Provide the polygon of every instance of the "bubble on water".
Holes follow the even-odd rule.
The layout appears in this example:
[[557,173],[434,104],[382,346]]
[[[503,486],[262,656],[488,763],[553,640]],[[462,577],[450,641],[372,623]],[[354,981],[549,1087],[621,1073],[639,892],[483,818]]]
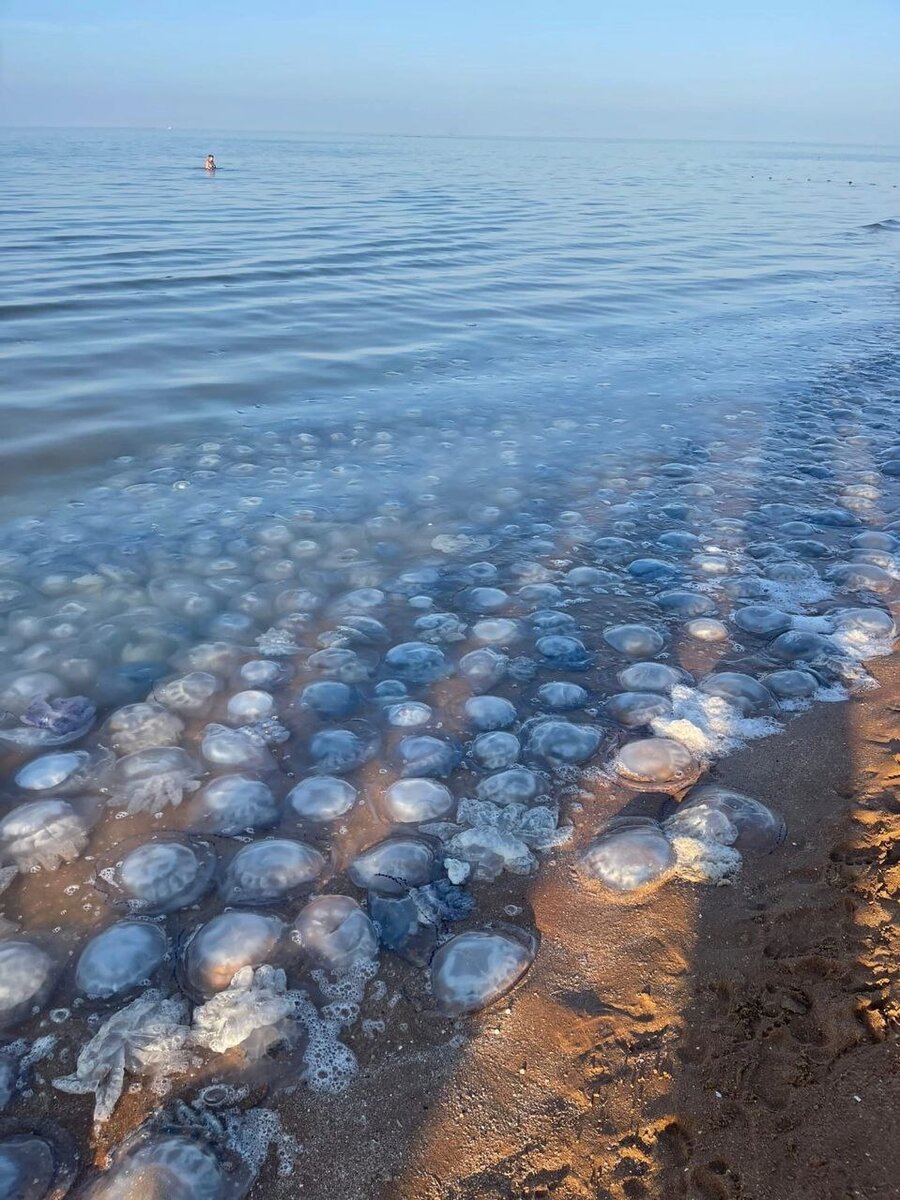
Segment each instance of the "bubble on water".
[[342,719],[353,714],[360,705],[360,696],[356,689],[338,680],[321,680],[304,687],[297,700],[297,706],[300,711],[308,710],[320,718],[328,720]]
[[183,984],[190,994],[206,998],[227,988],[237,972],[246,966],[257,967],[271,961],[284,933],[283,923],[276,917],[262,913],[231,910],[216,916],[195,930],[183,947],[179,967]]
[[612,696],[604,705],[606,715],[627,728],[636,728],[647,725],[654,717],[670,715],[672,710],[672,703],[664,694],[655,692],[641,692],[631,691]]
[[331,821],[349,812],[356,802],[358,793],[350,783],[337,777],[322,775],[308,777],[295,786],[288,794],[287,802],[296,814],[305,819],[317,822]]
[[159,834],[153,839],[139,843],[122,855],[119,846],[114,853],[117,860],[97,873],[97,885],[114,900],[126,904],[134,911],[149,915],[159,915],[180,909],[195,903],[209,890],[215,873],[216,857],[210,845],[199,839],[170,834]]
[[225,871],[221,885],[222,897],[227,904],[248,905],[267,904],[282,899],[295,891],[312,883],[324,870],[325,860],[321,853],[304,843],[288,839],[271,839],[252,843],[241,848],[231,859]]
[[657,822],[638,818],[624,818],[611,821],[605,830],[579,857],[579,872],[588,878],[596,880],[615,891],[630,892],[661,882],[670,874],[675,863],[675,853],[670,843]]
[[397,755],[401,764],[401,771],[404,777],[429,778],[446,779],[457,766],[461,757],[461,752],[455,744],[433,736],[420,734],[404,737],[397,746]]
[[280,806],[271,789],[262,781],[243,774],[229,774],[213,779],[191,803],[191,828],[200,832],[231,836],[253,829],[264,829],[276,824],[280,817]]
[[274,766],[274,761],[263,740],[247,731],[229,728],[219,724],[213,723],[206,726],[203,732],[200,744],[201,755],[212,766],[246,771],[269,770]]
[[203,671],[193,671],[161,683],[156,684],[153,690],[153,700],[173,712],[189,716],[201,716],[206,714],[222,687],[221,681],[213,674]]
[[677,789],[684,787],[698,774],[699,768],[694,756],[686,746],[670,738],[655,736],[627,743],[619,750],[613,764],[616,772],[632,786],[643,788],[652,787],[664,790],[670,787]]
[[523,730],[527,752],[542,764],[554,770],[582,764],[595,755],[603,743],[609,739],[607,730],[595,725],[576,724],[562,718],[534,718]]
[[325,895],[310,901],[299,913],[294,924],[294,937],[312,961],[333,971],[345,971],[361,960],[372,960],[377,955],[377,938],[372,924],[360,907],[352,898],[340,895]]
[[659,652],[665,644],[665,640],[659,632],[646,625],[636,624],[625,624],[607,627],[603,632],[604,640],[615,650],[630,657],[641,659]]
[[119,755],[128,755],[147,749],[176,745],[184,731],[184,722],[161,704],[150,701],[128,705],[113,712],[105,723],[101,735],[103,742],[109,744]]
[[439,1010],[449,1015],[458,1016],[483,1009],[505,995],[522,979],[534,959],[536,948],[533,939],[505,932],[482,930],[474,930],[456,935],[439,948],[431,963],[431,984],[435,1002]]
[[10,810],[0,823],[0,861],[11,861],[23,872],[38,868],[54,871],[63,863],[71,862],[82,854],[88,843],[88,821],[65,800],[45,799],[24,804]]
[[154,974],[165,958],[167,951],[166,934],[156,925],[145,921],[125,920],[117,923],[90,939],[79,956],[75,974],[75,987],[88,997],[105,1000],[135,988]]
[[57,974],[57,969],[49,954],[40,947],[26,940],[9,940],[0,942],[0,1028],[6,1029],[25,1019],[43,1004],[53,987]]
[[386,819],[400,823],[416,823],[424,821],[432,821],[445,816],[453,810],[454,800],[452,793],[445,785],[432,778],[406,778],[396,781],[387,788],[380,800],[380,807]]
[[130,814],[141,812],[156,812],[168,806],[178,807],[185,797],[198,789],[201,765],[179,747],[165,746],[142,750],[119,759],[107,804],[113,807],[122,807]]
[[434,844],[421,838],[400,836],[386,839],[357,854],[351,862],[348,869],[349,877],[356,886],[388,895],[403,895],[411,888],[420,887],[432,881],[436,877],[438,865]]
[[672,710],[670,714],[653,717],[651,727],[655,734],[677,740],[686,746],[699,760],[709,760],[739,748],[748,741],[780,732],[781,726],[769,717],[746,717],[742,706],[736,705],[726,697],[679,685],[672,689]]

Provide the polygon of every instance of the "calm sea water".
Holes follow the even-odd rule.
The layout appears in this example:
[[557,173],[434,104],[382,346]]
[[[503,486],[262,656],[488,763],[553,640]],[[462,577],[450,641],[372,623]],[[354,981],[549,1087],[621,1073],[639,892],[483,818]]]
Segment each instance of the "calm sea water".
[[[10,498],[62,495],[82,469],[181,438],[259,428],[288,415],[315,423],[323,414],[384,413],[384,422],[409,403],[457,415],[504,401],[539,421],[561,405],[615,414],[693,396],[707,404],[778,393],[783,384],[877,350],[896,311],[900,151],[814,146],[196,135],[173,131],[3,131],[2,282],[4,438],[0,452],[4,490]],[[212,178],[200,168],[206,152],[215,151],[221,169]]]

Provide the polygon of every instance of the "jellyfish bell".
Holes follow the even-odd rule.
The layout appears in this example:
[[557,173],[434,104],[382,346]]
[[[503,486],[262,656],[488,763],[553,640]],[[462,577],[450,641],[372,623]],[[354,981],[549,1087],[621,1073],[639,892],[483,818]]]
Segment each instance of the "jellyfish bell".
[[205,761],[215,768],[249,771],[264,771],[273,769],[274,760],[262,739],[245,729],[233,729],[213,722],[203,730],[200,746],[201,753]]
[[223,686],[215,674],[203,671],[193,671],[156,684],[153,689],[153,700],[175,713],[191,717],[205,715]]
[[233,909],[219,914],[195,929],[182,948],[178,970],[182,984],[191,996],[206,998],[227,988],[237,971],[246,966],[257,967],[272,960],[279,948],[284,932],[283,922],[273,915]]
[[39,868],[53,872],[63,863],[71,862],[78,858],[87,846],[90,822],[85,808],[77,808],[66,800],[48,798],[22,804],[8,812],[0,822],[0,861],[12,861],[22,873]]
[[115,761],[114,754],[102,747],[91,750],[85,750],[50,752],[32,760],[19,769],[14,778],[14,782],[19,789],[32,794],[51,793],[56,796],[66,796],[101,787],[106,781]]
[[784,840],[786,830],[785,819],[757,799],[718,784],[703,784],[692,789],[667,824],[683,822],[690,816],[694,818],[702,814],[702,810],[715,810],[726,817],[736,829],[737,835],[734,844],[741,853],[747,850],[765,853],[772,851]]
[[518,804],[526,805],[546,794],[548,787],[547,777],[522,766],[513,766],[483,778],[476,786],[476,795],[478,799],[499,805]]
[[610,697],[603,706],[607,716],[627,728],[636,728],[649,725],[654,718],[670,716],[672,712],[672,703],[664,693],[655,692],[627,691]]
[[612,741],[609,729],[599,725],[576,724],[563,718],[551,717],[537,717],[525,725],[522,730],[526,750],[529,756],[552,770],[581,765],[596,755],[601,748]]
[[349,877],[357,887],[387,895],[404,895],[411,889],[423,886],[433,881],[439,873],[440,865],[434,844],[425,838],[401,835],[388,838],[362,851],[353,858],[348,869]]
[[190,827],[197,832],[233,836],[251,829],[264,829],[275,825],[281,817],[281,806],[271,790],[263,781],[244,774],[229,774],[220,776],[213,780],[192,800],[190,814]]
[[688,748],[681,743],[666,737],[650,737],[625,743],[620,749],[613,763],[614,772],[631,787],[640,790],[681,790],[695,780],[699,773],[699,765]]
[[595,841],[580,855],[578,866],[580,874],[588,879],[595,880],[615,892],[630,892],[640,890],[663,881],[675,865],[676,858],[673,848],[657,822],[649,820],[612,821]]
[[156,811],[169,806],[178,807],[186,796],[198,788],[202,769],[199,763],[178,746],[162,746],[137,751],[120,759],[116,765],[107,802],[110,807],[121,807],[131,814],[144,811]]
[[298,915],[293,927],[293,938],[313,963],[339,973],[344,973],[361,964],[371,962],[377,955],[377,936],[371,922],[354,899],[342,895],[323,895],[308,902]]
[[631,658],[643,659],[656,654],[664,647],[665,640],[662,634],[648,626],[640,624],[624,624],[607,627],[603,632],[603,638],[613,649]]
[[779,702],[809,699],[822,685],[820,679],[810,671],[796,668],[787,668],[766,674],[761,681]]
[[449,1016],[461,1016],[484,1009],[507,994],[524,976],[533,962],[536,952],[536,939],[519,931],[497,930],[470,930],[452,937],[437,950],[431,962],[430,977],[432,992],[438,1010]]
[[280,900],[313,883],[324,870],[325,860],[320,852],[302,842],[281,838],[253,842],[244,846],[232,857],[224,873],[220,888],[225,903],[245,906],[265,905]]
[[323,720],[339,720],[352,715],[359,707],[361,700],[357,689],[338,680],[320,680],[306,686],[297,698],[296,705],[299,711],[308,711]]
[[443,652],[436,646],[423,642],[408,642],[399,644],[388,650],[384,660],[386,668],[393,674],[404,681],[421,684],[434,682],[447,672],[447,663]]
[[481,768],[494,771],[510,767],[518,761],[521,751],[520,740],[513,734],[499,729],[478,735],[471,744],[470,751],[471,759]]
[[124,847],[117,847],[106,857],[97,873],[95,883],[113,903],[123,905],[136,914],[155,916],[179,910],[197,903],[209,890],[214,879],[217,859],[211,845],[201,839],[173,834],[158,834],[149,840],[137,840]]
[[424,734],[417,734],[402,738],[396,748],[397,757],[401,765],[401,773],[405,777],[445,779],[455,770],[461,758],[460,748],[454,743],[444,739]]
[[403,778],[386,788],[377,805],[386,820],[399,823],[416,823],[441,819],[453,810],[455,803],[453,795],[445,785],[432,778]]
[[777,706],[774,696],[766,687],[751,676],[740,672],[714,672],[700,682],[700,690],[709,695],[721,697],[747,717],[751,717],[772,712]]
[[552,681],[543,684],[539,687],[535,697],[535,702],[542,708],[559,712],[572,711],[585,706],[590,701],[590,693],[581,685],[566,681]]
[[7,1200],[61,1200],[68,1192],[77,1174],[79,1157],[72,1139],[58,1126],[48,1120],[28,1121],[4,1119],[0,1121],[0,1195]]
[[251,1186],[254,1174],[240,1158],[191,1131],[147,1133],[132,1139],[116,1152],[108,1169],[90,1180],[80,1195],[80,1200],[242,1200]]
[[165,959],[168,948],[166,935],[158,925],[143,920],[123,920],[111,926],[88,941],[78,959],[75,974],[75,985],[78,991],[90,998],[106,1000],[132,990],[151,978]]
[[181,719],[162,705],[152,700],[128,705],[113,712],[107,719],[101,732],[101,740],[112,747],[118,755],[127,755],[150,748],[175,745],[182,736],[185,726]]
[[508,657],[489,647],[483,647],[468,653],[461,658],[458,665],[458,673],[473,691],[477,693],[488,692],[506,676],[509,663]]
[[327,822],[344,815],[355,805],[358,795],[357,789],[345,780],[338,777],[325,775],[315,775],[302,780],[288,793],[287,804],[294,814],[302,819],[318,822]]
[[20,939],[0,940],[0,1029],[9,1029],[24,1020],[41,1007],[53,989],[59,973],[56,963],[42,947],[31,941]]

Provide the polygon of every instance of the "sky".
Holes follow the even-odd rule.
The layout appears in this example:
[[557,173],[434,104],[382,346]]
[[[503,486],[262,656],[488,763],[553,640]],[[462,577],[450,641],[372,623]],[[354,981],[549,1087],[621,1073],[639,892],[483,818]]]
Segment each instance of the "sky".
[[491,0],[0,0],[0,125],[168,127],[205,130],[480,136],[550,136],[811,141],[900,145],[900,0]]

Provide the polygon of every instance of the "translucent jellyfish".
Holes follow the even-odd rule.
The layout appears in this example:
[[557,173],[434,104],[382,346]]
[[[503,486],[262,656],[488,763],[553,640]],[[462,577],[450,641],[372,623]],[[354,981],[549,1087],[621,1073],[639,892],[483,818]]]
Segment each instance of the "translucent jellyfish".
[[287,802],[298,816],[311,821],[320,822],[331,821],[349,812],[356,802],[358,793],[356,789],[344,779],[322,775],[305,778],[288,793]]
[[252,1061],[260,1058],[278,1043],[293,1036],[295,1025],[296,993],[288,993],[286,976],[283,970],[265,964],[254,969],[251,965],[239,969],[227,987],[194,1009],[192,1036],[196,1043],[220,1055],[238,1046],[246,1057]]
[[63,738],[70,740],[83,736],[93,723],[96,716],[96,708],[86,697],[77,696],[52,699],[37,698],[32,701],[21,715],[21,721],[26,725],[43,731],[55,738]]
[[634,542],[626,538],[614,536],[607,536],[596,539],[593,544],[593,549],[598,560],[611,563],[622,563],[628,560],[636,549]]
[[435,820],[444,817],[454,809],[454,797],[446,786],[431,778],[409,778],[396,781],[386,789],[381,799],[380,806],[386,819],[401,823],[416,823]]
[[461,753],[458,747],[452,743],[429,735],[420,734],[404,737],[397,746],[397,754],[401,763],[401,771],[405,777],[428,778],[446,778],[451,774],[460,761]]
[[154,702],[145,702],[125,706],[112,713],[103,727],[102,740],[110,745],[119,755],[129,755],[145,749],[176,745],[184,731],[184,722],[161,704]]
[[664,646],[665,640],[660,633],[648,626],[639,624],[626,624],[607,627],[603,632],[604,640],[614,649],[633,658],[641,658],[658,653]]
[[94,1122],[106,1122],[111,1116],[123,1089],[126,1074],[151,1077],[161,1082],[166,1076],[188,1070],[192,1063],[189,1047],[192,1037],[189,1022],[189,1005],[182,999],[168,999],[159,991],[150,989],[105,1021],[79,1054],[75,1071],[72,1075],[55,1079],[52,1086],[68,1094],[95,1094]]
[[799,669],[785,669],[767,674],[762,681],[769,691],[779,700],[799,700],[811,697],[821,685],[820,680],[811,672]]
[[662,581],[676,578],[681,572],[678,567],[670,563],[653,558],[640,558],[629,563],[627,569],[629,574],[638,579],[649,581]]
[[442,677],[447,671],[447,665],[443,652],[435,646],[422,642],[409,642],[399,644],[389,649],[385,657],[385,666],[395,675],[405,681],[422,684],[433,682]]
[[613,696],[605,703],[606,714],[614,720],[628,728],[635,728],[649,724],[655,717],[671,715],[672,703],[664,694],[651,692],[625,692]]
[[726,625],[717,619],[705,617],[688,621],[685,626],[685,633],[695,640],[707,642],[719,642],[728,640],[729,633]]
[[293,678],[294,672],[292,667],[284,661],[253,659],[242,665],[239,672],[239,678],[244,687],[272,690],[285,686]]
[[302,711],[306,710],[325,720],[343,719],[356,711],[360,703],[360,696],[356,689],[338,680],[321,680],[304,687],[297,700],[297,708]]
[[246,1194],[250,1180],[232,1176],[229,1172],[228,1160],[217,1152],[217,1147],[191,1133],[161,1133],[135,1142],[115,1157],[110,1168],[87,1185],[78,1200],[238,1200]]
[[377,954],[377,936],[371,922],[353,898],[341,895],[324,895],[309,902],[299,913],[294,925],[293,935],[296,942],[301,946],[312,961],[335,972],[346,972],[358,964],[372,960]]
[[264,829],[276,824],[280,817],[280,805],[270,788],[260,780],[241,774],[221,776],[213,780],[201,791],[192,804],[191,827],[202,832],[233,836],[251,829]]
[[381,841],[358,854],[351,862],[348,872],[350,879],[358,887],[389,895],[404,895],[409,889],[420,887],[433,881],[439,872],[439,865],[433,844],[421,838],[397,836]]
[[237,693],[230,697],[227,703],[226,711],[227,719],[233,723],[241,725],[264,720],[276,715],[276,707],[274,697],[268,692],[256,689],[249,689]]
[[229,728],[219,724],[213,723],[206,726],[203,732],[200,747],[204,759],[215,767],[223,767],[246,771],[269,770],[274,766],[274,761],[263,740],[249,731]]
[[522,605],[529,607],[552,605],[558,603],[562,598],[563,593],[557,585],[547,582],[541,583],[528,583],[516,591],[516,597]]
[[78,990],[91,998],[108,999],[138,986],[149,979],[160,966],[167,954],[167,942],[165,934],[159,926],[146,921],[124,920],[113,925],[91,939],[82,950],[76,967],[75,984]]
[[47,1120],[30,1123],[6,1120],[0,1129],[0,1194],[7,1200],[61,1200],[68,1193],[77,1173],[78,1155],[68,1135]]
[[117,764],[112,788],[107,803],[112,807],[122,807],[130,814],[146,811],[155,812],[169,806],[179,807],[185,796],[197,790],[202,769],[200,764],[179,747],[165,746],[138,751],[123,758]]
[[579,566],[566,572],[565,581],[568,586],[581,590],[592,589],[606,589],[612,587],[615,582],[615,577],[608,572],[587,566]]
[[22,790],[33,793],[52,793],[56,795],[71,795],[94,788],[105,781],[115,760],[110,752],[101,747],[92,751],[82,750],[44,754],[19,769],[13,782]]
[[0,941],[0,1028],[5,1029],[23,1020],[39,1009],[52,990],[58,973],[54,962],[45,951],[31,942],[23,940]]
[[483,1009],[508,993],[525,974],[533,961],[536,950],[535,940],[513,932],[473,930],[455,936],[441,946],[432,959],[430,973],[432,990],[437,1008],[448,1015],[457,1016]]
[[52,697],[62,695],[66,690],[62,681],[58,676],[46,671],[27,671],[20,674],[6,677],[0,690],[0,709],[20,717],[35,700],[47,700]]
[[710,615],[716,611],[716,606],[709,596],[702,593],[678,590],[671,590],[657,594],[653,600],[660,608],[676,617],[684,619],[698,618]]
[[484,731],[506,728],[517,720],[517,710],[510,701],[502,697],[482,694],[468,699],[464,706],[465,717],[474,729]]
[[546,793],[547,787],[546,779],[525,767],[511,767],[498,773],[489,776],[479,782],[476,788],[477,798],[499,805],[515,804],[527,804]]
[[538,718],[528,724],[525,742],[528,753],[553,770],[582,764],[596,754],[607,733],[601,726],[578,724],[559,718]]
[[435,644],[448,644],[465,639],[467,627],[460,617],[451,612],[431,612],[417,619],[414,625],[415,632],[422,641]]
[[536,694],[536,701],[542,708],[558,711],[572,711],[585,706],[590,701],[590,695],[586,689],[577,684],[565,681],[552,681],[541,685]]
[[675,530],[666,532],[660,535],[657,540],[658,544],[677,552],[690,553],[700,545],[700,540],[696,535],[686,531]]
[[247,906],[272,903],[312,883],[324,869],[325,859],[318,851],[302,842],[288,839],[270,839],[251,843],[241,848],[230,861],[220,886],[225,903]]
[[472,635],[475,640],[489,644],[507,646],[518,640],[522,637],[522,630],[517,622],[509,619],[499,617],[484,619],[476,622],[472,629]]
[[502,731],[490,731],[475,738],[470,751],[472,759],[480,766],[487,770],[496,771],[511,766],[518,761],[521,750],[519,739],[513,734]]
[[776,635],[790,628],[792,624],[792,616],[773,606],[765,604],[754,604],[737,609],[732,615],[732,620],[742,631],[762,637]]
[[562,634],[548,634],[537,639],[536,650],[547,662],[550,666],[563,670],[576,671],[586,670],[591,664],[592,658],[584,644],[577,638]]
[[509,662],[508,657],[488,647],[484,647],[467,653],[460,661],[458,667],[459,674],[475,692],[487,692],[500,682],[507,672]]
[[492,587],[477,587],[469,590],[463,597],[464,602],[469,609],[476,612],[494,612],[500,610],[508,604],[509,598],[506,592],[501,589]]
[[530,621],[536,632],[543,634],[562,634],[569,635],[577,630],[577,624],[571,614],[555,610],[541,610],[531,614]]
[[185,945],[181,955],[180,972],[185,986],[192,995],[208,997],[227,988],[238,971],[247,966],[257,967],[271,960],[284,934],[284,925],[277,917],[261,913],[230,910],[216,916],[196,929]]
[[707,819],[702,810],[715,810],[725,815],[737,830],[737,837],[734,843],[740,851],[770,852],[784,840],[786,827],[783,818],[765,805],[753,798],[718,784],[704,784],[692,789],[671,820],[685,822],[692,814]]
[[61,864],[73,861],[84,851],[88,840],[88,822],[65,800],[46,799],[27,803],[12,809],[0,822],[0,860],[13,861],[22,872],[40,868],[51,871],[56,870]]
[[194,904],[209,890],[215,873],[216,857],[210,845],[198,839],[169,834],[159,834],[153,839],[134,846],[121,858],[116,850],[117,861],[99,871],[96,883],[115,901],[126,904],[131,910],[147,915],[162,915]]
[[854,549],[872,549],[892,553],[900,547],[900,541],[894,534],[872,530],[867,530],[862,533],[854,536],[850,541],[850,546]]
[[891,652],[896,627],[890,614],[879,607],[841,609],[829,614],[836,627],[833,640],[840,651],[857,659],[879,656]]
[[638,818],[611,821],[607,828],[582,854],[579,861],[579,870],[586,877],[597,880],[615,891],[628,892],[640,889],[663,880],[674,866],[676,856],[670,843],[657,822]]
[[781,662],[814,661],[824,655],[834,654],[835,645],[827,638],[815,632],[796,629],[781,634],[768,645],[768,654]]
[[387,710],[386,715],[389,725],[400,728],[420,728],[429,724],[433,716],[433,711],[431,707],[423,702],[410,700],[391,705]]
[[770,712],[777,706],[774,698],[767,688],[751,676],[737,672],[716,672],[706,677],[699,685],[701,690],[707,694],[722,697],[745,716],[749,717]]
[[882,568],[869,563],[843,563],[835,566],[826,573],[826,577],[844,590],[853,591],[869,591],[880,594],[891,592],[895,586],[892,576]]
[[627,743],[619,751],[614,762],[614,770],[633,787],[666,789],[670,787],[682,788],[698,773],[699,768],[690,750],[679,742],[663,737],[651,737]]
[[153,690],[153,699],[157,702],[173,712],[189,716],[198,716],[205,715],[222,687],[220,680],[213,674],[203,671],[193,671],[156,685]]

